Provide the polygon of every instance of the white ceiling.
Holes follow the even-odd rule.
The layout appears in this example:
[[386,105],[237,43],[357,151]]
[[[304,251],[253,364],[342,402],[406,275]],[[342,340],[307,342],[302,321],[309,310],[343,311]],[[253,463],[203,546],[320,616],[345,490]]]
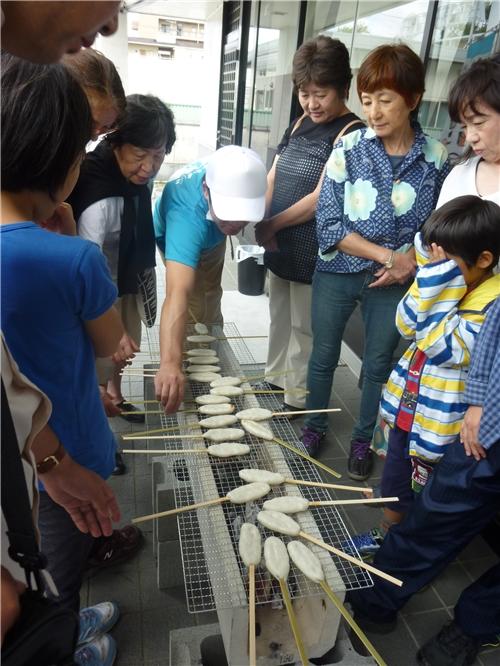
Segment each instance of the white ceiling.
[[127,0],[126,5],[128,11],[137,13],[150,14],[175,18],[183,18],[195,20],[208,21],[214,14],[219,15],[223,0]]

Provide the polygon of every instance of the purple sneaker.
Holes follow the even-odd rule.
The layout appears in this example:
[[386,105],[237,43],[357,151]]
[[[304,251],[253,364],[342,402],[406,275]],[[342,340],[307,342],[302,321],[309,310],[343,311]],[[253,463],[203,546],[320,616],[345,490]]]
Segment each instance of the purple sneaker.
[[313,457],[317,454],[320,444],[325,437],[326,433],[317,431],[306,426],[301,429],[302,431],[301,441],[304,445],[309,455]]
[[353,440],[351,444],[350,452],[348,462],[348,476],[355,480],[361,481],[365,480],[370,476],[373,466],[373,453],[370,448],[371,441]]

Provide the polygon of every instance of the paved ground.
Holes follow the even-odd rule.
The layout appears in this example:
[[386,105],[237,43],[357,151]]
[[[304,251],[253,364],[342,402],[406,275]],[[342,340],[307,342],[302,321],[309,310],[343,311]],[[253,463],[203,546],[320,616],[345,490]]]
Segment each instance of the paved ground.
[[[189,614],[186,609],[183,585],[168,591],[157,590],[151,525],[144,522],[145,545],[140,554],[130,562],[89,578],[82,587],[82,606],[113,598],[119,605],[123,615],[113,632],[120,648],[116,666],[169,666],[169,631],[192,626],[192,641],[197,640],[195,627],[217,622],[216,613]],[[370,636],[389,666],[413,666],[417,648],[437,631],[441,625],[452,617],[452,609],[461,591],[498,559],[482,538],[477,538],[462,554],[427,590],[415,596],[402,613],[396,631],[384,636]],[[318,458],[339,471],[346,480],[346,462],[351,430],[359,403],[357,380],[347,367],[340,367],[336,374],[332,403],[344,410],[338,415],[332,415],[330,433]],[[128,459],[129,471],[125,476],[112,478],[111,482],[121,504],[123,525],[133,517],[152,512],[150,467],[144,458],[135,456]],[[228,263],[224,276],[224,312],[226,321],[235,321],[241,333],[254,334],[267,331],[266,297],[241,297],[236,290],[236,265]],[[353,533],[366,530],[378,524],[379,510],[356,506],[344,512],[345,520]],[[482,653],[476,664],[480,666],[493,666],[500,663],[500,650]],[[128,380],[126,388],[127,394],[134,397],[142,396],[142,380]],[[251,350],[258,362],[265,359],[265,340],[255,340]],[[116,432],[131,430],[131,426],[118,417],[111,423]],[[378,459],[371,482],[375,485],[380,478],[383,462]]]

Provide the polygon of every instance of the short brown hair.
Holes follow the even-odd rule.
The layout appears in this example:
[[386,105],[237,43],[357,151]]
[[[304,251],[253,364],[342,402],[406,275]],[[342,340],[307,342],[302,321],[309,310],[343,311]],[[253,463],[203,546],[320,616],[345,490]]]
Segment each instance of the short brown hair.
[[475,105],[482,102],[500,114],[500,52],[491,57],[479,59],[473,62],[468,69],[459,76],[450,89],[448,99],[448,108],[451,119],[455,122],[460,123],[464,113],[469,107],[474,114],[478,113]]
[[295,94],[303,86],[312,83],[322,87],[333,87],[344,100],[347,96],[352,76],[348,50],[340,40],[333,39],[325,35],[321,35],[302,44],[296,52],[293,59],[292,78]]
[[378,47],[369,53],[362,63],[357,76],[357,91],[361,100],[361,93],[371,93],[386,88],[395,91],[403,97],[408,107],[412,107],[415,102],[415,96],[424,94],[425,88],[425,72],[423,64],[418,55],[405,44],[398,44],[390,45],[386,44]]
[[112,99],[119,116],[124,113],[126,106],[125,92],[119,75],[114,64],[100,52],[91,48],[85,48],[74,54],[67,54],[61,59],[62,63],[85,90],[94,92],[98,95]]

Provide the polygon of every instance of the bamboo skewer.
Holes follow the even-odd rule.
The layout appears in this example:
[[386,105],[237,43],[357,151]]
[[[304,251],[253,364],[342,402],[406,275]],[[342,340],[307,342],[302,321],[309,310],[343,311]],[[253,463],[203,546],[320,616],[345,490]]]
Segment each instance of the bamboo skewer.
[[[282,484],[298,485],[325,488],[339,490],[364,492],[374,490],[369,487],[362,487],[348,486],[340,484],[332,484],[320,482],[315,482],[306,480],[290,479],[285,479]],[[168,449],[125,449],[120,452],[127,454],[144,454],[159,455],[169,453],[174,453],[178,454],[187,453],[199,453],[208,452],[208,449],[180,449],[176,450]],[[362,499],[362,504],[367,503],[368,499]],[[349,500],[349,502],[353,502],[355,500]]]
[[145,522],[153,519],[175,515],[181,513],[214,505],[219,505],[225,502],[229,502],[230,501],[228,497],[224,497],[222,498],[218,498],[185,506],[170,510],[156,513],[136,518],[133,518],[131,522],[134,524]]
[[387,666],[386,662],[383,659],[374,646],[358,625],[337,596],[325,580],[323,580],[318,583],[332,602],[362,642],[373,657],[379,666]]
[[248,569],[249,591],[249,660],[250,666],[256,666],[256,611],[255,607],[256,603],[255,578],[255,564],[250,564]]
[[279,583],[283,599],[296,644],[300,657],[303,666],[307,666],[309,662],[299,630],[296,617],[293,608],[287,585],[285,580],[279,578]]
[[271,417],[278,417],[294,415],[298,415],[314,413],[334,413],[343,411],[339,408],[328,408],[326,409],[300,410],[296,410],[283,412],[273,412]]
[[309,501],[309,507],[318,507],[329,506],[361,504],[366,504],[387,503],[399,501],[399,497],[382,497],[384,498],[361,499],[338,500],[318,501]]
[[339,490],[354,491],[362,492],[369,491],[373,491],[373,489],[368,487],[362,487],[348,486],[340,484],[332,484],[320,482],[315,482],[306,480],[290,479],[285,479],[284,484],[300,485],[309,486]]
[[274,438],[272,441],[289,450],[293,452],[303,458],[307,460],[314,465],[322,469],[333,476],[337,478],[341,478],[341,474],[340,474],[328,466],[296,448],[284,441],[278,438]]
[[[156,433],[169,432],[185,428],[187,429],[200,427],[198,423],[194,423],[190,424],[184,424],[149,430],[146,431],[134,432],[135,436],[147,435],[149,433]],[[342,410],[338,408],[334,409],[310,410],[285,412],[275,412],[271,413],[271,417],[279,417],[297,414],[325,412],[341,412]],[[164,410],[134,410],[132,411],[124,411],[120,412],[121,415],[136,414],[145,414],[149,415],[164,414]],[[180,410],[176,413],[181,413],[185,414],[192,413],[198,413],[199,410]]]
[[329,545],[313,536],[301,530],[298,534],[302,538],[331,552],[339,557],[348,561],[400,587],[404,584],[402,581],[374,567],[373,566],[334,547]]
[[160,449],[156,450],[146,449],[125,449],[121,451],[121,453],[130,454],[148,454],[155,455],[166,454],[203,453],[209,453],[208,449],[201,448],[199,449]]

